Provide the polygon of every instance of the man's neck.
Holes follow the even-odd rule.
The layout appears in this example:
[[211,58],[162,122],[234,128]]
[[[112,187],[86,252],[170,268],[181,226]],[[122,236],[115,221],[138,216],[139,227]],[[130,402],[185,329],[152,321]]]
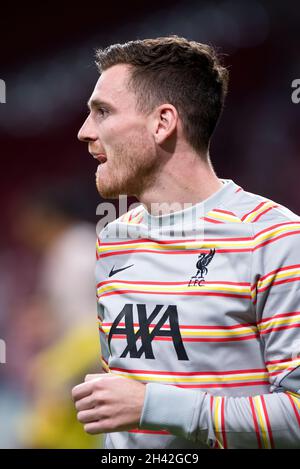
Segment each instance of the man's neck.
[[196,204],[205,200],[219,190],[222,186],[222,182],[216,175],[210,162],[209,156],[202,158],[198,155],[185,154],[169,160],[161,169],[153,184],[137,197],[151,215],[161,215],[169,213],[174,209],[174,203],[178,207],[176,211],[184,208],[184,204]]

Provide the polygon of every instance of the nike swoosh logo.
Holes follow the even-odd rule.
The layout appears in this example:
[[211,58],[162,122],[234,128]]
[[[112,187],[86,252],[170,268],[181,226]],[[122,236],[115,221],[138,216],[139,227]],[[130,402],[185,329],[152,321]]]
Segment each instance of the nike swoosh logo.
[[134,264],[118,269],[114,270],[114,266],[115,267],[114,265],[109,274],[109,278],[110,277],[114,275],[117,273],[127,269],[133,266]]

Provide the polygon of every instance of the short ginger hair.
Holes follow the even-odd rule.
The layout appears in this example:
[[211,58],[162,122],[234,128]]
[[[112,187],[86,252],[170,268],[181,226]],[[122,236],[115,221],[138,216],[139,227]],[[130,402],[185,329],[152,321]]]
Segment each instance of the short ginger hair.
[[171,36],[152,39],[137,40],[119,44],[114,44],[96,51],[96,64],[100,73],[114,65],[123,64],[129,65],[131,70],[128,87],[136,96],[136,109],[143,113],[150,113],[159,105],[165,103],[171,104],[175,107],[182,122],[185,138],[194,149],[200,153],[208,148],[211,137],[223,109],[228,85],[228,71],[221,63],[214,49],[210,46],[176,36]]

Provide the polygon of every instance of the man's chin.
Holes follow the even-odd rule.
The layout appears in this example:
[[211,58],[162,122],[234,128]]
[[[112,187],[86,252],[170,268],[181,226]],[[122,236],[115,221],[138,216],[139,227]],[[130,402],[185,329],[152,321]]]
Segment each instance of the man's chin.
[[120,195],[135,196],[136,192],[136,188],[134,182],[129,178],[123,178],[123,180],[117,180],[113,178],[106,177],[102,174],[97,177],[96,173],[96,186],[99,193],[102,198],[117,199]]
[[107,199],[117,199],[121,194],[125,194],[126,192],[119,190],[115,187],[109,187],[104,185],[100,185],[99,182],[96,182],[96,186],[99,194],[102,198]]

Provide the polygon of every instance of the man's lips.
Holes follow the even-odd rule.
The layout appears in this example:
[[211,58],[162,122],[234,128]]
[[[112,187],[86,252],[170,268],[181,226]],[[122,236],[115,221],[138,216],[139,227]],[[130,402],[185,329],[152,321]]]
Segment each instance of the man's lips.
[[103,154],[96,154],[92,153],[93,157],[97,160],[98,160],[100,164],[102,164],[106,162],[107,160],[106,156]]

